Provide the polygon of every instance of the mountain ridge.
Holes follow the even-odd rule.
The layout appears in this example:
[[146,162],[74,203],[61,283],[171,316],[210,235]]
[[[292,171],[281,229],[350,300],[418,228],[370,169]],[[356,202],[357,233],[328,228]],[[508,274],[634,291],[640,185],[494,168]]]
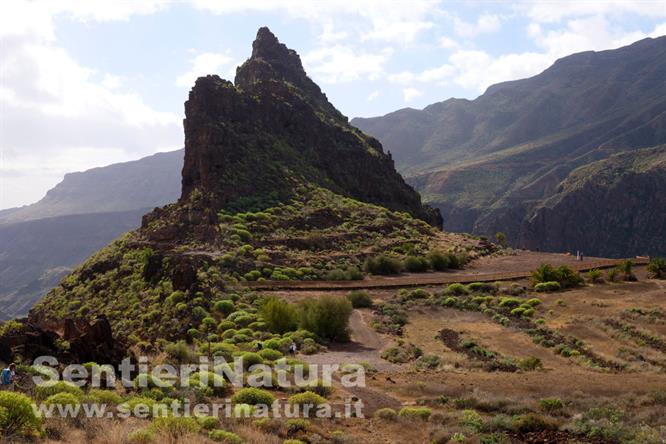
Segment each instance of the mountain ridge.
[[[421,110],[401,110],[373,119],[353,119],[352,123],[380,139],[393,154],[398,167],[428,202],[442,210],[445,229],[493,236],[495,230],[516,233],[510,240],[517,246],[526,246],[520,239],[519,228],[533,207],[554,194],[562,181],[578,167],[606,158],[614,154],[659,145],[666,140],[666,36],[642,41],[614,50],[581,53],[562,58],[541,73],[530,78],[505,82],[489,87],[484,94],[473,100],[451,99],[430,105]],[[616,248],[606,250],[599,240],[592,239],[580,246],[595,255],[618,254]],[[635,245],[622,255],[645,254],[651,245]],[[530,242],[532,248],[547,247]],[[661,245],[657,251],[666,251],[666,245]]]

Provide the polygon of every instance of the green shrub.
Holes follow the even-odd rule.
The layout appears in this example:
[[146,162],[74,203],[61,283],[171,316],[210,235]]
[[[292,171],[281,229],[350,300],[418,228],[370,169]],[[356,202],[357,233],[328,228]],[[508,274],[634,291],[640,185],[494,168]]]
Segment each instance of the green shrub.
[[617,282],[621,280],[621,270],[617,267],[610,269],[607,273],[607,277],[610,282]]
[[499,305],[500,307],[509,308],[514,308],[520,306],[523,302],[523,300],[518,298],[512,297],[501,297],[499,301]]
[[532,356],[525,358],[521,359],[518,363],[518,367],[522,370],[527,371],[531,371],[539,369],[544,367],[543,366],[542,362],[539,358]]
[[553,292],[558,291],[562,288],[561,287],[560,283],[556,281],[547,281],[549,282],[545,282],[539,283],[534,286],[534,290],[537,292]]
[[562,402],[559,398],[544,398],[539,401],[539,408],[543,411],[549,414],[552,414],[559,411],[563,409],[564,406]]
[[220,375],[213,372],[205,372],[202,371],[191,374],[188,380],[188,386],[196,390],[200,393],[206,396],[214,395],[217,396],[224,396],[228,388],[223,376]]
[[49,405],[72,406],[76,406],[80,404],[80,398],[70,393],[60,392],[62,393],[57,393],[48,397],[44,402],[45,404]]
[[269,406],[275,401],[275,397],[269,392],[258,388],[249,387],[241,389],[234,394],[231,399],[234,404],[245,404],[254,405],[261,404]]
[[288,433],[289,435],[293,435],[300,432],[305,432],[310,428],[310,423],[307,419],[301,418],[293,418],[295,419],[290,419],[286,422]]
[[316,380],[309,383],[305,386],[300,388],[302,392],[303,391],[310,391],[315,393],[325,398],[327,398],[331,395],[333,391],[333,387],[329,384],[325,384],[322,380]]
[[430,264],[426,258],[413,256],[408,256],[404,261],[404,268],[408,271],[414,273],[422,273],[427,272],[430,267]]
[[522,433],[529,433],[540,432],[546,430],[551,430],[554,428],[553,424],[548,422],[542,417],[532,413],[527,414],[514,417],[512,424],[512,428],[516,431]]
[[398,418],[398,414],[394,409],[388,408],[382,408],[375,411],[374,416],[376,418],[381,419],[387,421],[394,421]]
[[570,288],[578,286],[582,284],[583,280],[580,275],[569,267],[564,265],[561,266],[556,269],[548,264],[541,264],[532,274],[532,281],[536,289],[537,285],[543,283],[558,282],[561,288]]
[[141,428],[143,429],[138,429],[133,431],[128,434],[127,440],[129,444],[150,444],[155,442],[155,436],[151,429]]
[[35,397],[39,400],[43,400],[54,394],[61,393],[70,393],[77,397],[82,397],[83,393],[82,389],[75,384],[65,381],[48,381],[40,385],[35,386],[34,391]]
[[364,270],[368,273],[376,275],[392,275],[399,274],[402,270],[402,263],[397,259],[382,255],[380,255],[373,258],[366,259],[364,266]]
[[666,279],[666,259],[657,257],[651,259],[649,264],[647,268],[650,277],[656,279]]
[[209,430],[215,429],[218,425],[219,427],[220,422],[219,418],[214,416],[198,416],[200,417],[196,417],[196,419],[199,425],[202,429]]
[[474,410],[470,409],[465,409],[463,413],[462,417],[459,422],[459,425],[463,427],[467,427],[477,432],[481,430],[483,426],[483,420],[479,413]]
[[467,285],[468,291],[474,293],[481,293],[496,294],[498,291],[498,287],[495,283],[478,282],[474,282]]
[[231,432],[226,431],[219,429],[211,430],[208,435],[209,439],[213,441],[220,442],[227,444],[242,444],[243,442],[241,438],[237,435]]
[[370,308],[373,304],[372,300],[366,291],[359,290],[355,290],[350,293],[347,297],[351,303],[353,308]]
[[412,361],[418,358],[422,355],[422,350],[418,347],[411,343],[409,344],[404,344],[389,348],[383,351],[380,357],[392,363],[404,363]]
[[345,298],[341,298],[334,296],[323,296],[316,299],[305,299],[299,303],[299,307],[300,327],[313,333],[318,337],[327,340],[341,342],[347,342],[349,339],[349,318],[353,310],[352,304]]
[[278,350],[276,350],[268,348],[264,348],[257,353],[264,361],[275,361],[283,357],[283,353]]
[[469,294],[468,293],[468,291],[466,287],[462,284],[458,283],[453,283],[455,284],[451,284],[446,288],[445,293],[451,295],[459,295],[457,296]]
[[258,353],[250,352],[244,352],[241,356],[243,368],[247,370],[252,366],[264,363],[264,359]]
[[164,348],[164,351],[167,355],[169,359],[174,361],[179,364],[192,362],[193,359],[191,351],[189,347],[185,341],[179,341],[179,342],[167,344]]
[[195,418],[184,416],[161,416],[153,419],[150,427],[154,432],[168,436],[173,442],[180,440],[182,437],[193,434],[198,433],[201,427]]
[[32,435],[41,429],[41,419],[35,415],[32,405],[32,400],[24,394],[7,391],[0,391],[0,437],[5,436],[18,435],[27,436]]
[[422,369],[436,369],[441,363],[441,359],[439,356],[432,354],[427,354],[429,355],[424,355],[419,358],[416,362],[417,368]]
[[298,324],[298,314],[295,306],[277,297],[268,297],[262,302],[260,310],[260,314],[267,326],[268,330],[274,333],[283,334],[287,332],[295,330]]
[[430,408],[422,407],[402,407],[397,415],[404,418],[419,419],[426,421],[428,420],[432,413],[432,411]]
[[302,407],[307,406],[316,407],[327,403],[327,400],[323,397],[311,391],[306,391],[291,396],[288,400],[289,405],[297,405]]
[[431,251],[427,256],[428,261],[429,261],[432,268],[436,271],[446,271],[449,267],[449,259],[446,254],[439,251]]
[[88,402],[108,404],[109,405],[116,405],[122,403],[123,401],[122,397],[118,393],[113,390],[95,389],[90,389],[88,393],[85,397]]
[[233,302],[229,300],[220,300],[215,303],[213,307],[216,312],[220,313],[225,316],[227,316],[233,312],[235,311],[235,306]]
[[592,269],[587,273],[587,277],[590,282],[597,284],[603,283],[604,281],[603,276],[601,270],[597,269]]
[[138,406],[141,406],[141,409],[146,409],[152,414],[153,410],[153,406],[155,406],[156,402],[155,400],[144,396],[136,396],[130,398],[125,402],[119,405],[119,409],[123,408],[122,409],[133,414],[135,410]]

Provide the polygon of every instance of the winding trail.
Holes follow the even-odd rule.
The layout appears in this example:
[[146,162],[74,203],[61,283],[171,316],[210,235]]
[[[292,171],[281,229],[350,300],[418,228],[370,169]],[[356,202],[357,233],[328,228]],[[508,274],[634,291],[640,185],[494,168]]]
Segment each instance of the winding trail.
[[[391,341],[375,331],[365,322],[365,316],[370,316],[370,311],[362,311],[357,309],[352,312],[350,319],[351,341],[345,344],[334,344],[326,352],[307,356],[300,356],[303,360],[310,364],[322,365],[326,364],[331,365],[335,364],[340,365],[348,363],[367,363],[384,374],[397,371],[400,367],[381,359],[381,352]],[[366,373],[366,387],[339,387],[351,395],[363,401],[364,405],[363,411],[366,416],[371,415],[379,408],[388,407],[396,409],[401,407],[402,402],[382,391],[372,389],[367,383],[372,377]],[[335,382],[340,383],[339,379]]]

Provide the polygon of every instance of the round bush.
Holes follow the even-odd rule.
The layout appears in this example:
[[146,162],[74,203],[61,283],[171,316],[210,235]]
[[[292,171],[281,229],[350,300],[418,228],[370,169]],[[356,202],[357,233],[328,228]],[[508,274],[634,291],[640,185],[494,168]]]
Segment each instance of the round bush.
[[372,300],[366,291],[355,290],[350,293],[347,297],[351,303],[353,308],[370,308],[373,304]]
[[218,396],[223,396],[227,391],[227,387],[225,379],[221,375],[211,372],[196,372],[191,375],[188,380],[189,387],[199,390],[201,393],[207,396],[213,395]]
[[44,402],[48,405],[72,406],[76,406],[80,404],[80,398],[70,393],[61,392],[63,393],[57,393],[48,397]]
[[367,259],[364,265],[364,268],[366,272],[377,275],[392,275],[399,274],[402,270],[402,265],[399,260],[383,255],[381,255],[376,257]]
[[241,389],[234,394],[231,399],[234,404],[247,404],[252,405],[263,404],[269,406],[275,401],[275,397],[269,392],[258,388],[249,387]]
[[38,400],[43,400],[57,393],[69,393],[79,397],[83,396],[83,392],[81,388],[74,384],[66,381],[48,381],[43,384],[35,386],[34,390],[35,396]]
[[318,406],[327,403],[327,400],[323,397],[311,391],[305,391],[305,392],[293,395],[288,400],[289,405],[294,405],[305,406],[305,405]]
[[431,251],[427,256],[427,258],[430,263],[433,270],[438,271],[446,271],[449,267],[450,263],[447,255],[441,252],[437,251]]
[[243,442],[241,438],[237,435],[231,432],[224,431],[224,430],[217,429],[215,430],[211,430],[208,435],[209,439],[214,440],[212,441],[220,442],[228,444],[242,444]]
[[380,419],[388,421],[394,421],[398,418],[398,414],[394,409],[388,408],[380,408],[382,409],[378,409],[374,414],[374,417]]
[[214,310],[226,316],[227,316],[236,310],[235,306],[232,301],[226,300],[222,300],[217,302],[214,304]]
[[28,397],[20,393],[5,391],[0,391],[0,436],[7,436],[17,434],[25,436],[31,435],[41,429],[41,419],[36,416],[32,406],[32,400]]
[[556,281],[547,281],[549,282],[545,282],[539,283],[534,286],[534,290],[538,292],[553,292],[558,291],[562,288],[561,287],[560,283]]
[[122,403],[123,401],[122,397],[116,392],[112,390],[96,389],[91,389],[88,393],[85,398],[87,402],[97,403],[101,403],[111,405],[116,405]]
[[127,439],[128,443],[133,444],[152,444],[155,440],[155,435],[151,430],[147,429],[138,429],[129,433]]
[[268,361],[274,361],[279,359],[283,357],[283,353],[278,350],[273,349],[269,348],[264,348],[266,349],[263,349],[257,353],[263,360]]
[[196,418],[196,419],[198,423],[203,429],[207,430],[211,430],[216,428],[220,423],[219,418],[214,416],[200,416]]
[[398,414],[400,417],[411,418],[417,418],[425,421],[429,418],[432,413],[431,409],[423,407],[404,407],[400,409]]
[[201,428],[196,419],[191,417],[181,416],[164,416],[160,417],[154,418],[150,426],[152,430],[170,437],[174,443],[184,436],[197,433]]
[[241,355],[244,370],[249,368],[253,365],[262,364],[264,363],[264,359],[259,354],[252,352],[246,352]]
[[427,272],[430,267],[430,264],[427,259],[420,257],[412,256],[408,256],[404,261],[404,267],[407,271],[415,273],[422,273]]

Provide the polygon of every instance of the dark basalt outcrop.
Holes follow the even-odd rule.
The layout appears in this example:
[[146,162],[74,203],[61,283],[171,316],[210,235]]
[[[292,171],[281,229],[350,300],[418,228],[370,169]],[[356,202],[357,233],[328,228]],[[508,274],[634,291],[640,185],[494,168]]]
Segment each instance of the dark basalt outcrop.
[[[194,192],[202,194],[209,209],[245,209],[248,205],[259,206],[292,197],[296,185],[303,183],[315,184],[337,193],[394,210],[405,211],[436,226],[441,226],[442,221],[438,212],[422,204],[419,196],[396,171],[390,154],[384,153],[380,142],[348,124],[347,118],[332,106],[320,89],[306,74],[297,53],[284,45],[266,28],[261,28],[253,45],[252,56],[238,68],[234,84],[214,75],[198,78],[185,105],[185,158],[182,176],[182,200],[188,200]],[[146,222],[155,219],[149,215]]]
[[[127,354],[127,347],[125,343],[114,338],[110,324],[106,317],[102,315],[97,318],[90,324],[84,321],[75,322],[71,319],[65,319],[63,324],[58,328],[42,326],[34,318],[29,321],[24,319],[20,332],[5,335],[0,337],[0,360],[10,362],[19,356],[26,360],[31,361],[40,356],[57,356],[60,362],[65,363],[73,362],[77,363],[92,362],[117,366]],[[62,339],[69,344],[67,348],[63,350],[59,343]]]

